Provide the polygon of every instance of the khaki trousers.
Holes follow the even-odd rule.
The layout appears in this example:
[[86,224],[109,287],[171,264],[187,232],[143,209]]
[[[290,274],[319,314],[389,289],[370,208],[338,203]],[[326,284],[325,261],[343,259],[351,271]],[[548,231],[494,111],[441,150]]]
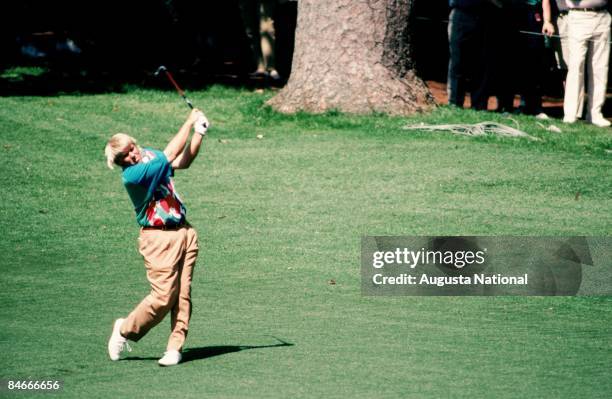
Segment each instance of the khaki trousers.
[[586,91],[588,96],[587,113],[587,120],[603,119],[602,110],[605,99],[607,87],[608,65],[610,50],[610,27],[611,17],[607,11],[594,12],[570,11],[567,16],[567,33],[569,57],[565,58],[568,64],[564,101],[564,112],[565,118],[572,120],[578,115],[582,98],[581,94],[584,90],[584,77],[585,67],[588,68],[588,83]]
[[151,286],[151,291],[128,316],[121,327],[121,334],[130,340],[135,341],[139,340],[165,317],[167,313],[171,311],[171,333],[167,346],[167,350],[181,350],[186,339],[192,307],[191,300],[191,284],[193,271],[198,253],[198,239],[196,231],[190,225],[174,230],[141,229],[139,240],[139,251],[144,258],[147,276]]

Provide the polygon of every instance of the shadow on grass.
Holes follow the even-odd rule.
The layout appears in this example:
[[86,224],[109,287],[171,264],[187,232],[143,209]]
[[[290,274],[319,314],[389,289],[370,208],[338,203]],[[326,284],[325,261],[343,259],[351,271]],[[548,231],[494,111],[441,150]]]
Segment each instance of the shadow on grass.
[[[280,343],[268,345],[231,345],[211,346],[195,348],[189,348],[183,351],[181,364],[196,360],[200,360],[231,353],[254,349],[258,349],[273,348],[294,346],[294,344],[285,341],[276,337],[273,337]],[[133,361],[154,360],[158,360],[158,357],[128,357],[122,360]]]

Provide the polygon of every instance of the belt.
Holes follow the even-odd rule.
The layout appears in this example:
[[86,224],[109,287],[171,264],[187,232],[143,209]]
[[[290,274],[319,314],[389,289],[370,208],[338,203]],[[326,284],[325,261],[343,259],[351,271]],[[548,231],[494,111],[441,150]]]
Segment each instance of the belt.
[[187,226],[189,225],[185,222],[182,223],[178,225],[172,225],[166,226],[168,225],[156,226],[144,226],[140,228],[143,230],[164,230],[162,231],[171,230],[177,230]]
[[598,8],[572,8],[568,9],[568,11],[572,11],[589,12],[598,12],[606,10],[606,7],[600,7]]

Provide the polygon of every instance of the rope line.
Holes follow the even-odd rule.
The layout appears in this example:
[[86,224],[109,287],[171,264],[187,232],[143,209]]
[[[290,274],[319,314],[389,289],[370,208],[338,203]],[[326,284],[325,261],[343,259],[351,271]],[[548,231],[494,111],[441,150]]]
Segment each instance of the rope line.
[[407,125],[402,128],[405,130],[416,130],[434,132],[446,131],[455,134],[471,136],[479,136],[494,135],[506,137],[520,137],[535,141],[540,141],[540,139],[530,135],[523,131],[498,123],[490,121],[479,122],[481,123],[469,124],[452,124],[428,125],[424,123]]
[[[536,32],[520,30],[518,32],[522,34],[530,35],[535,36],[541,36],[545,38],[557,38],[561,40],[567,40],[568,36],[562,36],[554,34],[550,36],[544,34],[540,32]],[[430,17],[415,16],[414,19],[419,20],[447,24],[451,21],[447,20],[440,20],[429,18]],[[588,42],[598,42],[598,40],[590,39],[589,38]],[[608,42],[612,44],[612,41]]]

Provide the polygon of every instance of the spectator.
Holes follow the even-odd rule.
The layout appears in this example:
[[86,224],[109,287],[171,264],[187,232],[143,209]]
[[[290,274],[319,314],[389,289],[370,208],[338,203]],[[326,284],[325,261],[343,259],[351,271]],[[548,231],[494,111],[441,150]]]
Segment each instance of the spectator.
[[275,50],[275,39],[274,14],[278,0],[239,0],[239,7],[245,28],[245,32],[248,40],[256,69],[251,75],[258,77],[269,77],[274,80],[280,80],[280,75],[276,69]]
[[500,56],[497,71],[501,73],[498,79],[498,111],[505,112],[512,112],[515,94],[521,94],[520,112],[530,115],[535,115],[539,118],[547,118],[542,109],[542,86],[544,67],[544,41],[540,34],[542,27],[542,7],[541,0],[513,0],[505,7],[504,22],[500,22],[503,30],[500,34]]
[[448,31],[450,56],[448,70],[447,88],[449,104],[463,107],[466,92],[469,88],[471,99],[471,107],[478,110],[486,110],[489,96],[492,77],[492,63],[494,59],[493,49],[493,28],[499,19],[495,18],[501,7],[501,2],[497,0],[448,0],[451,8]]
[[[551,42],[555,53],[555,57],[557,68],[561,73],[564,87],[567,74],[567,60],[569,57],[569,48],[567,34],[568,7],[565,0],[543,0],[542,2],[544,23],[541,31],[547,36],[551,38]],[[578,103],[578,111],[576,117],[581,118],[583,113],[584,99],[584,87],[580,92]],[[558,35],[556,38],[552,38],[556,31]]]
[[564,100],[564,123],[575,123],[580,107],[580,94],[584,87],[584,75],[585,65],[588,70],[587,99],[588,97],[586,120],[599,127],[610,127],[610,122],[603,117],[602,110],[605,100],[607,87],[608,67],[610,48],[610,25],[612,18],[607,10],[608,0],[567,0],[568,11],[567,20],[569,56],[567,60],[568,66]]

